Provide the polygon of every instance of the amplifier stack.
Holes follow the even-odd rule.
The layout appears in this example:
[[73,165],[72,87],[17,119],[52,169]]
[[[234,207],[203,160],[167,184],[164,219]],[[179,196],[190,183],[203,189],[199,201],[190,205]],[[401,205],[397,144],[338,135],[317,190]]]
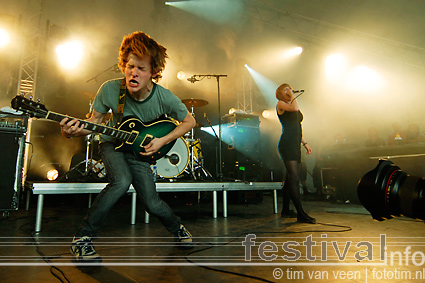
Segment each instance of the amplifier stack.
[[0,114],[0,155],[2,158],[0,165],[0,211],[4,211],[4,213],[11,210],[17,210],[19,206],[19,202],[22,189],[22,175],[25,147],[25,140],[28,124],[28,120],[27,116],[21,116],[5,114]]

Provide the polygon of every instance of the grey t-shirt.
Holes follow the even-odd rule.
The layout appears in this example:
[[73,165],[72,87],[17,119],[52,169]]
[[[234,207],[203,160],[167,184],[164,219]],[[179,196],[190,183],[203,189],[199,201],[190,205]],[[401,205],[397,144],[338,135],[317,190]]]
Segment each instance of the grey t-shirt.
[[[152,121],[165,114],[181,122],[187,116],[187,109],[180,99],[167,89],[154,83],[152,91],[148,98],[143,101],[137,101],[130,95],[126,93],[125,104],[123,114],[123,118],[130,116],[135,117],[145,123]],[[101,113],[106,113],[111,109],[113,115],[108,124],[110,126],[115,126],[117,122],[117,117],[116,117],[119,99],[121,79],[115,79],[105,82],[100,88],[93,103],[93,109]],[[111,141],[115,139],[102,134],[101,139],[103,141]]]

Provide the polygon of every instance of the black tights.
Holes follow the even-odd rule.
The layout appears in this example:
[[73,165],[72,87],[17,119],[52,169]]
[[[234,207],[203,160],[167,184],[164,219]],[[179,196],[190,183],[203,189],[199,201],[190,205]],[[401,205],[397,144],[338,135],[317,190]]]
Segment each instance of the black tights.
[[289,207],[290,201],[291,199],[298,213],[304,213],[301,203],[301,199],[299,186],[300,178],[300,163],[297,161],[287,161],[284,162],[286,169],[286,177],[283,188],[283,212],[289,212]]

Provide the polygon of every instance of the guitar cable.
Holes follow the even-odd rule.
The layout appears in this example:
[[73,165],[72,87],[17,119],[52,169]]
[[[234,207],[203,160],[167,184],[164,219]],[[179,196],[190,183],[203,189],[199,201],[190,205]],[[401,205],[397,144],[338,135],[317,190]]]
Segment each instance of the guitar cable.
[[185,256],[186,261],[195,265],[200,268],[222,273],[248,278],[263,282],[274,283],[274,282],[267,279],[251,275],[225,270],[199,264],[189,259],[188,256],[197,253],[203,252],[210,249],[227,245],[235,241],[244,235],[253,234],[257,235],[260,234],[289,234],[312,233],[339,233],[348,232],[353,229],[349,226],[327,223],[319,223],[319,222],[315,224],[326,226],[342,228],[341,230],[315,230],[293,231],[249,231],[240,233],[231,240],[223,244],[218,245],[213,243],[209,243],[208,242],[209,246],[187,253]]

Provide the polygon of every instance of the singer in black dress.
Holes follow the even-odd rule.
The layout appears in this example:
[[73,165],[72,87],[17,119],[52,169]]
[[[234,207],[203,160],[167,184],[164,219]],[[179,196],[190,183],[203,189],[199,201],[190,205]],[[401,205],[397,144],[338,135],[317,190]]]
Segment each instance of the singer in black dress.
[[[306,150],[306,154],[310,154],[312,150],[303,137],[301,123],[303,119],[303,115],[299,109],[298,103],[294,95],[292,86],[286,83],[279,86],[276,91],[276,97],[278,100],[276,107],[278,117],[282,127],[282,133],[278,145],[278,149],[286,169],[286,177],[283,188],[283,207],[281,215],[284,217],[297,217],[297,222],[310,223],[314,224],[316,220],[308,215],[302,208],[299,185],[300,180],[301,148],[301,143]],[[298,213],[296,213],[288,208],[291,199]]]

